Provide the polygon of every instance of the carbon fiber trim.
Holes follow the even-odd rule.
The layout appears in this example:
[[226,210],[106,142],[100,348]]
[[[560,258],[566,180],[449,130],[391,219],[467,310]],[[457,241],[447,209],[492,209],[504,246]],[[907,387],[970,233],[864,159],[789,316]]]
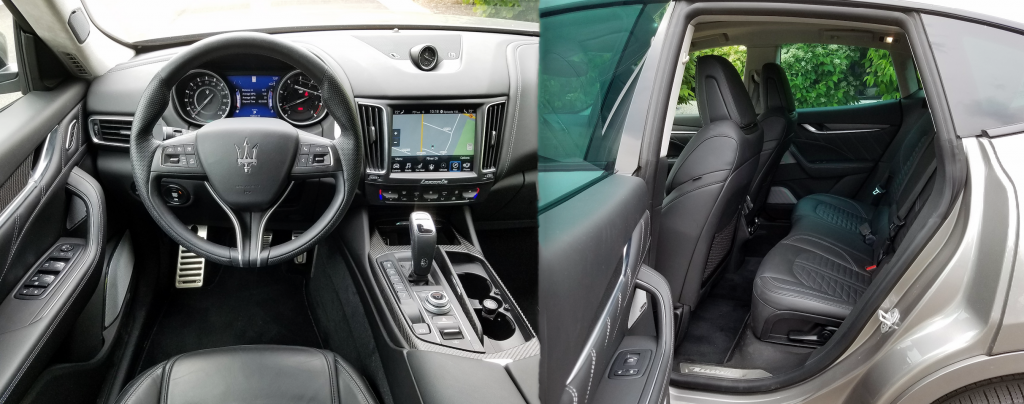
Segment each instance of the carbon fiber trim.
[[15,170],[12,174],[0,187],[0,211],[6,208],[28,184],[32,173],[33,161],[33,156],[30,154]]
[[[540,354],[540,345],[535,333],[521,312],[518,306],[501,281],[487,262],[480,250],[457,234],[459,245],[443,245],[437,246],[444,251],[467,253],[481,259],[482,265],[501,291],[511,308],[527,325],[528,336],[530,340],[523,344],[501,352],[482,354],[465,351],[425,342],[416,337],[404,322],[398,328],[404,341],[413,349],[436,352],[470,358],[486,360],[493,359],[514,361],[538,355]],[[382,269],[376,265],[377,258],[385,254],[401,251],[408,251],[410,247],[405,245],[393,246],[387,245],[375,230],[371,237],[368,259],[371,266],[376,287],[386,290],[388,281],[384,277]],[[385,304],[392,318],[400,320],[404,317],[393,297],[388,292]]]

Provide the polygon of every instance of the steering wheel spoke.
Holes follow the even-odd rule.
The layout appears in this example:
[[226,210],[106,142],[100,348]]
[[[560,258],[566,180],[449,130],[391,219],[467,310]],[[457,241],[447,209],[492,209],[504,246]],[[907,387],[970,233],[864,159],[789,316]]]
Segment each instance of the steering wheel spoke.
[[259,211],[244,211],[232,208],[222,201],[212,187],[207,183],[208,189],[229,217],[231,221],[235,235],[236,246],[230,250],[233,263],[240,267],[257,267],[266,266],[269,253],[268,246],[264,246],[264,235],[267,230],[267,224],[272,214],[285,198],[295,183],[290,183],[278,201],[267,210]]
[[151,172],[165,178],[200,179],[205,177],[206,173],[200,161],[197,150],[195,133],[190,133],[162,142],[158,147],[151,166]]
[[317,178],[331,177],[342,170],[339,154],[332,141],[321,137],[300,132],[298,151],[289,177],[294,181]]

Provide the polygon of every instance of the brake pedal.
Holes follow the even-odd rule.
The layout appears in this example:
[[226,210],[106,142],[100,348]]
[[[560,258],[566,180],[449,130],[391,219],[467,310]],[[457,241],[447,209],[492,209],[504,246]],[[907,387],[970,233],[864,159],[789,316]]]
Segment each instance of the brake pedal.
[[[175,288],[197,288],[202,286],[205,264],[205,259],[189,251],[183,247],[179,246],[175,283]],[[195,228],[197,235],[203,239],[207,238],[207,225],[194,225],[188,227],[191,229]]]

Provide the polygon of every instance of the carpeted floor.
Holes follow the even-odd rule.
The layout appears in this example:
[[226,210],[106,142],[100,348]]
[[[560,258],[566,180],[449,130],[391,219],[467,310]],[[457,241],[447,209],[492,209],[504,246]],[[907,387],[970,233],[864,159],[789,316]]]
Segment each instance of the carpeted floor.
[[744,326],[750,309],[751,293],[755,275],[762,258],[746,258],[741,266],[733,272],[725,273],[691,315],[687,333],[677,351],[676,358],[677,362],[720,364],[725,362],[733,345]]
[[236,345],[261,344],[291,345],[323,348],[311,316],[305,297],[303,275],[288,272],[281,266],[265,268],[228,268],[208,263],[203,287],[198,289],[178,289],[172,290],[153,329],[143,336],[146,340],[139,372],[179,354],[204,349]]

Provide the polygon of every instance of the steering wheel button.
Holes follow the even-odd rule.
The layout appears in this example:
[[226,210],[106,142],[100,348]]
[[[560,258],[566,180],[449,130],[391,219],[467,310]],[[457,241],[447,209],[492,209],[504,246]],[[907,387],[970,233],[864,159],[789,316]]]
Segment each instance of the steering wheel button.
[[303,154],[302,154],[297,157],[296,162],[296,166],[300,167],[304,167],[309,166],[309,155]]
[[184,154],[189,155],[194,155],[195,153],[195,145],[193,144],[185,144],[182,146]]
[[188,167],[194,168],[198,167],[198,164],[196,156],[192,155],[188,155],[184,157],[186,158],[185,159]]
[[329,148],[328,146],[320,145],[311,145],[311,153],[320,154],[325,154],[329,153]]
[[311,145],[309,144],[305,144],[305,143],[300,145],[300,153],[303,154],[309,154]]

